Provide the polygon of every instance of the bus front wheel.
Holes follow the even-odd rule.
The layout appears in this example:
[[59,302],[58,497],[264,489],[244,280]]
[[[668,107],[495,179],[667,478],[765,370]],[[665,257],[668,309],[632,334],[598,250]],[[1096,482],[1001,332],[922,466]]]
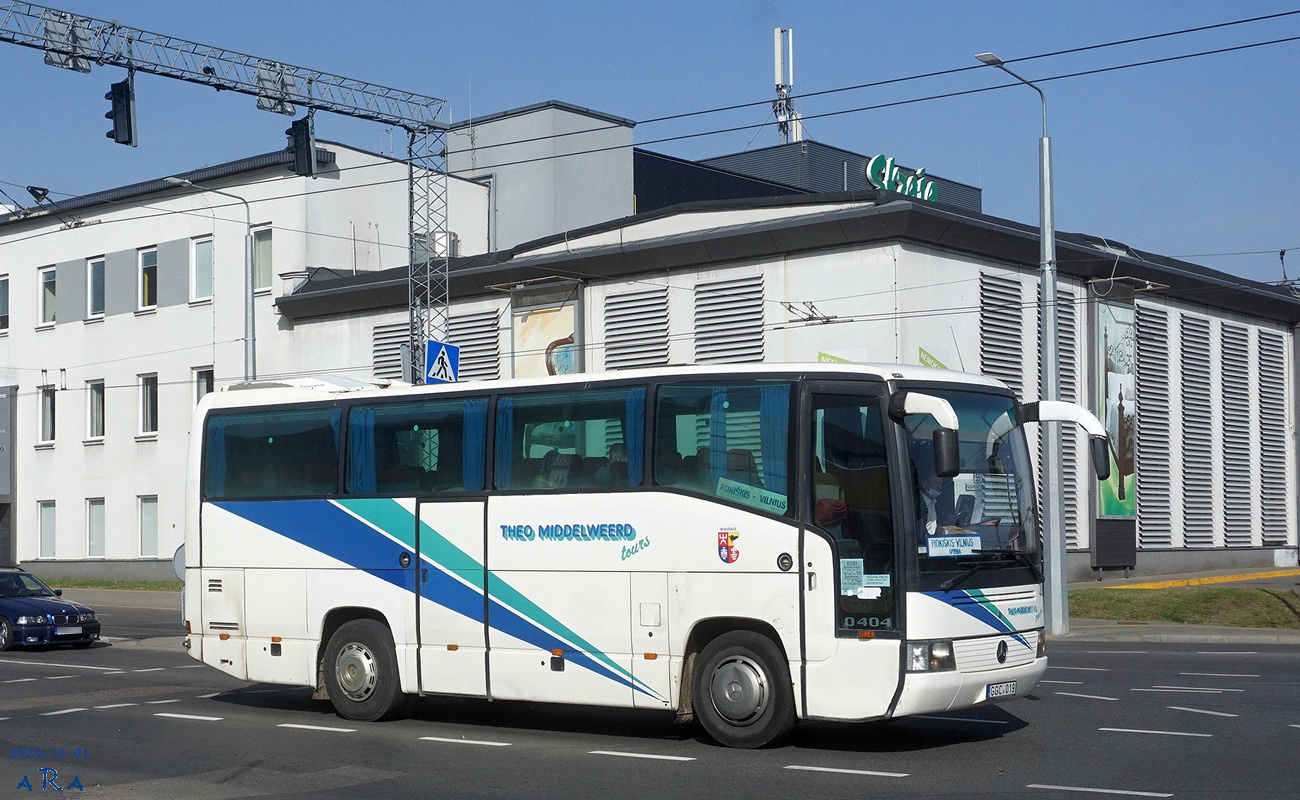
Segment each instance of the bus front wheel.
[[363,721],[378,721],[396,716],[404,704],[405,697],[401,691],[394,646],[388,629],[376,620],[361,619],[346,622],[331,636],[324,655],[324,679],[331,702],[338,713],[347,719]]
[[732,631],[718,637],[705,646],[699,655],[692,685],[694,711],[705,731],[720,744],[737,748],[758,748],[777,741],[790,732],[795,720],[791,681],[787,664],[779,648],[767,637],[751,631]]

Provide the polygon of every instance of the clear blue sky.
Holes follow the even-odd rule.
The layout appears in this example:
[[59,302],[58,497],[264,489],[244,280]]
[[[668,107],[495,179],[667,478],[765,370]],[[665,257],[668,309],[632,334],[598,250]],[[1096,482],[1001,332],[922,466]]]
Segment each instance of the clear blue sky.
[[[794,28],[796,94],[975,65],[973,54],[992,50],[1004,60],[1300,8],[1268,0],[1223,2],[1059,1],[844,3],[778,0],[634,3],[615,0],[528,2],[357,2],[276,0],[201,3],[149,0],[51,0],[51,6],[91,17],[445,99],[455,121],[554,98],[636,120],[772,98],[772,28]],[[1287,275],[1300,275],[1297,123],[1300,41],[1237,52],[1044,83],[1054,149],[1058,229],[1099,235],[1257,280],[1281,280],[1277,250],[1294,247]],[[120,147],[106,138],[104,93],[125,71],[103,66],[86,75],[47,67],[37,50],[0,42],[0,188],[26,203],[26,184],[48,187],[56,198],[104,189],[281,148],[289,118],[256,110],[253,98],[144,74],[137,75],[139,148]],[[799,103],[809,138],[866,154],[891,153],[899,163],[983,187],[985,212],[1032,224],[1038,220],[1039,99],[1027,86],[820,119],[817,114],[1009,82],[1001,72],[985,68],[926,80],[810,98]],[[1150,59],[1300,35],[1300,15],[1254,24],[1014,64],[1030,80]],[[768,108],[757,108],[636,127],[637,142],[765,121]],[[376,150],[401,149],[403,137],[378,125],[318,114],[317,136]],[[650,148],[689,159],[733,152],[747,147],[752,131],[655,144]],[[770,124],[752,142],[755,147],[777,143]]]

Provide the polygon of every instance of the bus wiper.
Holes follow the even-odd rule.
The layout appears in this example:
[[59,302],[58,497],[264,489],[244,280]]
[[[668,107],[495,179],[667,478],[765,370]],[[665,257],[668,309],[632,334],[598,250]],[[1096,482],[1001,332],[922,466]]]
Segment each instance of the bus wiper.
[[1017,563],[1021,563],[1028,568],[1029,568],[1036,582],[1042,582],[1044,578],[1042,572],[1036,562],[1026,553],[1022,551],[1011,549],[999,549],[984,552],[991,552],[1006,556],[1012,557]]
[[960,584],[979,571],[990,569],[1005,563],[1005,560],[990,562],[982,562],[944,582],[940,584],[940,590],[947,591]]

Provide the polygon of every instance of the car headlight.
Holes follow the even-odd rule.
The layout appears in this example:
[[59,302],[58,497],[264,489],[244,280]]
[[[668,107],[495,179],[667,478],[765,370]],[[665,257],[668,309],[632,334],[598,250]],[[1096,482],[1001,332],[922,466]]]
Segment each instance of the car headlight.
[[42,624],[46,622],[44,616],[20,616],[16,618],[16,624],[21,625],[38,624]]
[[95,616],[94,612],[88,612],[79,614],[79,622],[85,623],[86,622],[91,622],[95,621]]
[[951,641],[909,642],[907,646],[907,671],[912,672],[941,671],[955,670],[955,659]]

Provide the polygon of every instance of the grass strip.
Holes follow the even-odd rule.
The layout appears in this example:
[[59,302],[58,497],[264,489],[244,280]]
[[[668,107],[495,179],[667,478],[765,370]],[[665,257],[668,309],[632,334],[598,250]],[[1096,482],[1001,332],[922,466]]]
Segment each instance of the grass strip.
[[1192,586],[1132,591],[1111,589],[1080,589],[1069,592],[1070,615],[1078,618],[1178,623],[1229,627],[1285,629],[1300,630],[1300,599],[1294,593],[1275,591],[1262,588],[1213,588]]

